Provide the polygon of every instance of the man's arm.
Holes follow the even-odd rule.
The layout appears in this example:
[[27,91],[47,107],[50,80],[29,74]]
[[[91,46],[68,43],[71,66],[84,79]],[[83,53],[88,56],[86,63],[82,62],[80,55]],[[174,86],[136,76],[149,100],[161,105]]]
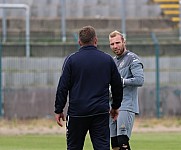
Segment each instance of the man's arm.
[[136,63],[132,63],[130,67],[130,71],[131,71],[133,77],[132,78],[124,79],[123,77],[123,86],[142,86],[144,82],[144,77],[143,66],[144,65],[140,62]]
[[111,108],[110,113],[111,117],[114,121],[117,120],[118,115],[119,113],[119,109],[115,109]]
[[121,78],[117,68],[114,62],[114,60],[112,66],[113,66],[112,75],[111,83],[109,84],[111,84],[111,88],[112,98],[113,100],[111,105],[113,110],[114,108],[115,110],[119,108],[121,105],[121,104],[123,97],[123,86]]
[[62,70],[62,74],[59,80],[59,82],[56,93],[55,104],[55,111],[53,111],[57,114],[58,114],[62,113],[67,101],[67,98],[70,85],[70,75],[71,77],[70,72],[71,72],[70,70],[70,66],[68,61],[66,60],[68,59],[66,59],[63,66]]
[[65,118],[63,113],[59,113],[61,114],[55,114],[55,118],[57,122],[58,125],[62,127],[63,127],[63,122],[62,124],[61,118],[64,122],[65,120]]

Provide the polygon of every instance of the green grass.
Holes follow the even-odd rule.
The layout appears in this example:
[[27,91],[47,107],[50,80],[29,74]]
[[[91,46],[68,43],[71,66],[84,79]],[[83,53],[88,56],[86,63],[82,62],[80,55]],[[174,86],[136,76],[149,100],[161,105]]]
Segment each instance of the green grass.
[[181,139],[181,133],[179,132],[160,132],[162,133],[156,132],[158,133],[153,132],[151,133],[133,133],[130,143],[133,150],[177,150],[181,149],[181,143],[180,145]]
[[[0,150],[66,150],[66,142],[65,135],[0,135]],[[91,148],[92,146],[90,141],[88,138],[86,139],[85,150],[90,150],[93,148]]]
[[[66,144],[65,135],[59,135],[55,134],[57,135],[0,135],[0,150],[66,150]],[[131,143],[132,150],[177,150],[181,149],[181,143],[180,145],[181,139],[181,133],[177,132],[156,133],[152,132],[153,133],[133,133],[132,136],[130,143]],[[85,143],[84,150],[93,150],[89,137],[87,137]]]

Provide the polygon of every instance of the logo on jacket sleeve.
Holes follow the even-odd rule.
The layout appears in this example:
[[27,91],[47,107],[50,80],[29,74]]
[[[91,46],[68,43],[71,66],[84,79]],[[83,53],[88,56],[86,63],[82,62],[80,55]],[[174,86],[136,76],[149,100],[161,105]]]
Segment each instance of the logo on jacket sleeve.
[[124,66],[125,62],[124,60],[120,62],[119,67],[122,68]]

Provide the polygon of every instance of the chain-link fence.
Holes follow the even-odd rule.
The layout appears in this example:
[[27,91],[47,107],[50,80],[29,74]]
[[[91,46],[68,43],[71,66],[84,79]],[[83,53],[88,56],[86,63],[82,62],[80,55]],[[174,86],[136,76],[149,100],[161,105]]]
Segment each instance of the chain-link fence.
[[[61,72],[61,68],[65,57],[55,57],[56,53],[52,54],[55,56],[46,56],[46,52],[41,46],[41,53],[45,52],[42,56],[34,56],[28,58],[24,56],[18,57],[11,56],[1,57],[2,62],[1,71],[2,86],[1,99],[1,103],[3,101],[4,117],[11,118],[17,117],[20,118],[24,118],[45,117],[52,116],[56,89]],[[140,56],[142,60],[144,65],[145,77],[145,83],[143,87],[139,89],[140,95],[140,109],[141,115],[152,116],[156,116],[157,109],[161,109],[160,112],[163,115],[170,115],[172,116],[181,114],[180,108],[181,100],[181,86],[180,88],[181,80],[180,78],[181,74],[181,70],[180,66],[181,62],[180,56],[163,56],[159,57],[159,79],[160,83],[159,96],[160,94],[159,108],[157,108],[156,88],[157,84],[156,80],[157,76],[156,71],[156,58],[153,53],[152,56]],[[67,55],[72,52],[66,50],[60,49],[65,55]],[[154,51],[154,45],[152,45],[150,51]],[[138,45],[132,45],[136,49]],[[49,51],[53,52],[53,49],[49,48]],[[75,52],[78,48],[74,47]],[[1,50],[3,52],[3,45]],[[146,44],[143,46],[147,46]]]
[[[91,25],[95,27],[97,32],[99,49],[104,51],[113,55],[109,47],[108,34],[115,29],[121,31],[121,1],[117,0],[112,1],[104,0],[94,0],[90,1],[84,0],[70,1],[72,0],[66,0],[66,42],[62,42],[61,19],[61,4],[59,0],[49,1],[38,1],[38,5],[35,6],[34,0],[26,1],[20,1],[31,6],[30,29],[30,57],[26,57],[26,40],[25,19],[19,11],[16,14],[14,10],[7,10],[6,14],[7,28],[7,37],[5,41],[3,39],[3,32],[0,33],[1,39],[0,49],[1,55],[1,63],[0,67],[1,73],[1,86],[0,105],[1,115],[6,118],[28,118],[53,117],[55,93],[61,71],[61,68],[65,57],[71,53],[75,52],[79,48],[77,35],[78,29],[85,25]],[[126,34],[127,48],[140,56],[144,65],[145,79],[145,83],[143,87],[139,88],[139,95],[140,115],[153,117],[160,116],[180,116],[181,112],[180,108],[181,104],[181,66],[180,68],[181,60],[181,43],[179,40],[179,32],[177,23],[171,22],[169,18],[160,16],[162,11],[159,6],[149,0],[127,0],[125,5],[126,13]],[[152,37],[152,33],[155,33],[158,43],[155,43]],[[159,53],[156,54],[156,46],[159,46]],[[20,2],[14,0],[10,2]],[[1,25],[0,29],[3,31]],[[159,61],[155,62],[157,58]]]

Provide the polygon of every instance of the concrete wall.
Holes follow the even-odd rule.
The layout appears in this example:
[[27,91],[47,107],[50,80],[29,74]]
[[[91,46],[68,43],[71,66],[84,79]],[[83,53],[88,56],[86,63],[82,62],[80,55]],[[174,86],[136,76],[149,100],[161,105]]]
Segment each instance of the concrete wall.
[[[39,87],[56,87],[58,82],[59,76],[60,76],[64,58],[57,58],[59,57],[51,58],[24,58],[16,57],[10,58],[12,57],[6,58],[7,57],[3,58],[2,59],[2,78],[3,88],[16,88]],[[164,85],[173,85],[180,84],[181,80],[180,76],[181,74],[181,70],[180,66],[181,62],[180,56],[178,57],[160,57],[160,61],[159,59],[160,65],[160,83]],[[156,64],[155,57],[141,57],[142,60],[144,65],[145,77],[145,85],[154,85],[155,83],[155,74],[156,68],[155,70]]]
[[[78,50],[79,47],[77,43],[75,42],[67,45],[61,44],[36,44],[30,45],[30,56],[33,57],[65,57],[71,53],[72,53]],[[155,56],[155,47],[150,38],[150,43],[144,43],[144,40],[142,39],[138,40],[137,38],[138,41],[135,43],[129,43],[128,41],[127,48],[130,50],[136,53],[141,56]],[[170,43],[170,41],[164,41],[168,43],[161,43],[159,44],[160,50],[160,56],[181,56],[181,50],[180,52],[181,47],[181,44],[178,42],[174,42]],[[26,51],[25,46],[25,45],[14,44],[11,44],[7,45],[3,45],[2,48],[2,56],[5,57],[22,57],[26,56],[25,51]],[[104,41],[104,43],[100,43],[98,46],[99,49],[112,55],[112,53],[109,46],[108,41]]]
[[[68,18],[70,19],[66,19],[66,31],[67,33],[78,32],[79,29],[86,25],[91,25],[95,28],[98,33],[105,32],[109,32],[116,29],[117,30],[121,30],[121,19],[119,18]],[[146,31],[165,31],[172,31],[173,33],[176,24],[170,21],[170,19],[166,18],[143,18],[139,19],[134,18],[130,19],[126,19],[126,29],[128,32],[132,31]],[[48,18],[42,18],[44,19],[38,18],[31,18],[30,21],[30,38],[33,34],[40,33],[44,33],[44,35],[50,38],[52,34],[56,34],[57,32],[58,37],[61,32],[61,19],[57,18],[56,19]],[[20,35],[23,36],[25,35],[25,24],[25,18],[8,18],[6,19],[7,23],[7,27],[8,35],[6,36],[10,36],[15,37],[16,33],[22,34]],[[2,19],[0,19],[0,28],[2,31]],[[33,37],[39,36],[38,35],[38,34],[34,36]]]
[[[58,83],[59,77],[61,73],[61,69],[64,59],[64,58],[53,57],[45,58],[38,58],[4,57],[2,60],[2,79],[3,89],[4,113],[5,118],[31,118],[52,117],[53,113],[56,88]],[[177,116],[181,115],[181,111],[180,107],[181,101],[181,77],[181,71],[180,67],[181,61],[180,56],[176,57],[160,57],[160,103],[162,115],[167,116]],[[156,116],[156,112],[157,108],[156,103],[156,91],[155,87],[156,83],[155,62],[155,57],[145,57],[141,56],[144,66],[145,78],[145,82],[144,86],[139,89],[140,105],[140,115],[145,116]]]
[[[4,96],[4,117],[9,119],[18,118],[22,119],[33,118],[40,118],[53,117],[54,115],[54,104],[55,98],[56,88],[47,88],[43,87],[45,88],[34,88],[12,89],[5,89]],[[180,110],[181,102],[181,87],[180,85],[178,86],[161,86],[160,91],[160,116],[166,116],[164,117],[173,116],[171,117],[177,116],[181,116],[181,108]],[[145,117],[157,117],[157,110],[158,110],[156,98],[156,94],[155,86],[151,85],[147,86],[146,85],[139,89],[139,100],[140,112],[140,116]],[[65,111],[66,114],[67,107],[66,107],[64,111]]]
[[[90,1],[86,0],[65,0],[66,6],[65,5],[66,11],[66,17],[69,18],[74,18],[91,17],[95,17],[99,18],[104,17],[119,17],[120,19],[121,13],[121,1],[119,0],[92,0]],[[26,4],[30,6],[31,13],[31,17],[48,18],[54,18],[61,17],[61,1],[59,0],[7,0],[0,0],[0,3],[4,3],[2,2],[13,4],[17,3],[21,3]],[[146,18],[159,17],[161,13],[161,8],[160,10],[159,5],[149,3],[150,0],[125,0],[126,17],[129,18]],[[24,17],[24,10],[16,10],[8,9],[6,12],[7,16],[14,17]],[[2,11],[0,11],[0,15],[2,15]]]
[[[140,112],[140,116],[151,117],[157,117],[158,115],[158,109],[159,109],[159,115],[162,117],[170,116],[174,117],[177,116],[181,116],[180,105],[181,107],[181,87],[180,85],[174,86],[164,86],[164,85],[160,87],[160,94],[159,92],[160,99],[159,103],[157,102],[156,95],[156,90],[155,86],[143,86],[143,87],[139,89],[139,100]],[[160,105],[160,107],[158,108],[157,105]]]

